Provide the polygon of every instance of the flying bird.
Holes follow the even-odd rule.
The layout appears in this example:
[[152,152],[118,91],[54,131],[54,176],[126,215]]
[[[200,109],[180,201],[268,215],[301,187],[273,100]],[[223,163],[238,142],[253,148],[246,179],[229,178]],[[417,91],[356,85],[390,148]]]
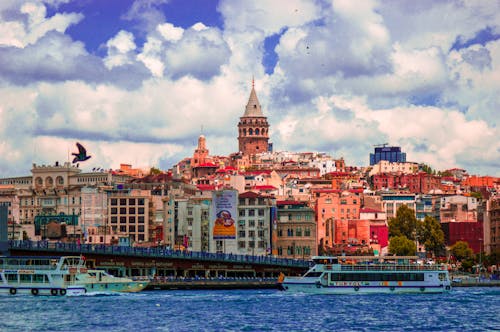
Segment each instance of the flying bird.
[[72,153],[75,157],[72,162],[73,163],[82,162],[87,160],[92,157],[91,156],[87,156],[87,154],[86,150],[81,144],[77,142],[76,145],[78,149],[78,153]]

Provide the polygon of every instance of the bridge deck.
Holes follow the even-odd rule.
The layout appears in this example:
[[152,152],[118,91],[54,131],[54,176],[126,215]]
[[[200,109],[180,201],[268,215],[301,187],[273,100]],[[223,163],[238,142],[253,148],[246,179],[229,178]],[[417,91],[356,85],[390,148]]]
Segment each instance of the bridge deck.
[[17,249],[27,251],[45,252],[53,254],[55,253],[80,255],[91,254],[95,254],[149,258],[163,258],[202,261],[233,263],[248,263],[258,265],[268,265],[284,267],[301,268],[308,268],[308,262],[303,260],[294,259],[278,258],[270,256],[260,256],[214,253],[204,252],[184,251],[161,248],[148,248],[119,246],[101,245],[66,243],[59,243],[44,241],[9,241],[9,245],[10,249]]

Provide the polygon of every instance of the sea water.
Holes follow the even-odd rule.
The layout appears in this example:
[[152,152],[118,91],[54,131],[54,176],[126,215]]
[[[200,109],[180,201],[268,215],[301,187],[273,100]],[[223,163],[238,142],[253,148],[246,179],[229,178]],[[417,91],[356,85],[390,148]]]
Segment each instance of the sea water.
[[0,331],[186,331],[419,331],[500,331],[500,288],[456,288],[449,294],[417,294],[399,295],[395,294],[365,295],[320,295],[292,294],[275,290],[226,290],[208,291],[194,290],[172,291],[147,291],[132,294],[100,295],[88,295],[76,297],[26,296],[0,296]]

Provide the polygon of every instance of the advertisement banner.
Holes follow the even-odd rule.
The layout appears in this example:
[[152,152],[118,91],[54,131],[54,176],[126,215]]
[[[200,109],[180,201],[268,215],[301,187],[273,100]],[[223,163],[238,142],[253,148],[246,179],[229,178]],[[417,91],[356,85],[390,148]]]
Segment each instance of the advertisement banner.
[[213,228],[213,237],[215,240],[226,239],[236,239],[236,227],[234,218],[235,218],[237,214],[238,192],[235,190],[223,190],[221,191],[214,191],[212,199],[212,210],[214,211],[215,217]]

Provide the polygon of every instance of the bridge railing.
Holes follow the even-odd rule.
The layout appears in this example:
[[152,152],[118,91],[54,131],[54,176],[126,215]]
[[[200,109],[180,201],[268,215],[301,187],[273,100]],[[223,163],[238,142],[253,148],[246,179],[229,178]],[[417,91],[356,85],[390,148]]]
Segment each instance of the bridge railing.
[[142,257],[184,259],[201,261],[242,263],[246,263],[268,265],[276,265],[290,267],[308,267],[308,262],[303,260],[280,258],[269,256],[259,256],[215,253],[177,250],[161,248],[148,248],[105,245],[50,242],[46,241],[32,241],[10,240],[9,245],[11,249],[18,249],[76,254],[101,254]]

